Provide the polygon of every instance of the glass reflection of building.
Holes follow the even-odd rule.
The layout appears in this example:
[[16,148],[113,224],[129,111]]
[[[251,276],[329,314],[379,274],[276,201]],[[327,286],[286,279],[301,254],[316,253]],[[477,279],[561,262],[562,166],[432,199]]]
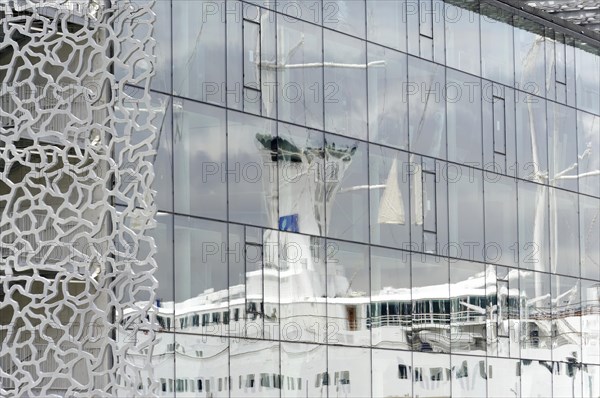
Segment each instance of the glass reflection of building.
[[153,85],[157,106],[167,107],[156,156],[158,296],[156,310],[160,343],[153,357],[161,396],[202,397],[445,397],[599,397],[600,391],[600,45],[598,39],[495,2],[351,0],[207,1],[156,1],[158,67]]

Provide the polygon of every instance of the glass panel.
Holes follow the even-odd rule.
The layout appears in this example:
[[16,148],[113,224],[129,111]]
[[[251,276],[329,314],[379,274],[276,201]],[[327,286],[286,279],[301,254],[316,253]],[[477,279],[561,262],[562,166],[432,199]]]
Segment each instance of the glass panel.
[[556,361],[562,361],[575,363],[581,361],[581,297],[581,288],[579,280],[572,278],[556,275],[552,275],[552,358]]
[[367,242],[369,233],[368,186],[368,168],[367,147],[365,143],[356,141],[346,138],[330,135],[326,135],[325,140],[325,194],[327,229],[327,236],[337,238]]
[[175,394],[175,348],[175,334],[171,333],[164,333],[158,332],[155,338],[157,345],[153,348],[152,357],[152,364],[155,378],[159,383],[158,390],[160,396],[174,396]]
[[[483,264],[464,261],[450,260],[450,296],[451,326],[450,335],[451,349],[453,353],[467,353],[481,355],[486,355],[486,315],[487,311],[486,286],[486,275]],[[481,382],[474,372],[470,379],[477,383]],[[465,375],[461,377],[469,377]]]
[[600,366],[584,365],[582,368],[582,383],[583,387],[582,396],[596,396],[600,394]]
[[373,42],[381,44],[401,51],[406,52],[406,3],[393,0],[366,0],[367,12],[367,39]]
[[410,262],[408,253],[395,250],[371,247],[371,285],[372,297],[367,325],[372,331],[372,338],[371,345],[375,347],[408,349],[412,348],[410,344],[412,309],[410,283]]
[[518,181],[519,255],[519,263],[521,267],[533,270],[550,272],[550,267],[549,218],[548,207],[548,188],[542,185],[530,183],[525,181]]
[[[581,287],[582,309],[581,313],[582,327],[582,356],[581,361],[585,363],[600,364],[600,330],[598,326],[600,323],[600,283],[593,281],[581,280]],[[596,374],[596,380],[598,380],[598,374]]]
[[[279,377],[280,373],[280,342],[260,340],[231,339],[230,350],[231,396],[258,396],[267,398],[271,397],[275,398],[280,396],[280,381]],[[224,394],[218,396],[227,396],[228,392],[225,390]],[[248,366],[251,359],[252,366]]]
[[430,398],[451,397],[452,373],[449,355],[415,352],[413,355],[413,393],[415,397]]
[[368,43],[368,47],[369,119],[369,141],[375,142],[404,149],[408,149],[408,113],[406,92],[407,68],[407,60],[406,55]]
[[369,145],[369,152],[370,196],[371,243],[398,248],[407,248],[410,243],[409,184],[410,180],[408,158],[406,153],[373,145]]
[[450,314],[448,260],[444,258],[422,254],[412,254],[412,295],[413,309],[412,314],[413,336],[413,348],[419,351],[450,352],[449,338]]
[[175,388],[176,394],[163,394],[167,396],[203,396],[226,397],[228,393],[228,388],[224,388],[229,379],[229,340],[218,337],[200,336],[181,334],[176,334],[174,347],[176,375]]
[[325,119],[325,130],[344,135],[363,139],[367,139],[367,115],[366,50],[364,42],[335,32],[324,30],[324,52],[325,56],[324,87],[325,114],[329,116]]
[[487,384],[486,380],[488,376],[488,370],[486,364],[486,357],[464,356],[452,355],[452,397],[469,397],[478,398],[487,396]]
[[407,352],[395,350],[384,350],[372,349],[372,396],[375,397],[408,397],[412,396],[412,386],[413,372],[411,352]]
[[323,26],[332,29],[365,39],[365,0],[323,0]]
[[231,221],[236,221],[255,225],[275,228],[277,221],[277,182],[276,173],[277,157],[272,150],[275,139],[275,122],[257,117],[234,112],[228,112],[228,164],[227,168],[229,187],[229,217]]
[[586,44],[578,43],[575,49],[576,79],[577,108],[600,115],[600,76],[597,72],[600,68],[600,55]]
[[449,240],[450,244],[449,251],[451,256],[478,261],[482,261],[484,257],[484,217],[483,179],[482,172],[474,169],[449,164],[447,169],[449,210],[449,223],[450,229]]
[[488,345],[487,349],[488,355],[507,357],[519,357],[519,344],[520,340],[519,319],[520,315],[519,308],[519,273],[515,270],[506,267],[489,265],[486,268],[486,293],[488,297],[488,306],[490,310],[487,315],[491,321],[487,326],[487,341]]
[[502,398],[515,396],[516,397],[520,396],[520,379],[519,375],[520,369],[520,361],[517,360],[489,357],[487,359],[488,368],[487,377],[487,396],[490,398]]
[[548,172],[547,147],[546,122],[546,101],[539,98],[531,96],[524,96],[522,93],[516,106],[517,110],[516,115],[517,148],[518,174],[519,177],[538,182],[545,182],[545,178],[544,174]]
[[[150,116],[150,112],[144,110],[146,104],[135,99],[129,103],[125,103],[121,105],[136,107],[145,115],[136,121],[142,125],[146,123],[155,128],[157,137],[147,149],[156,151],[155,155],[150,158],[154,167],[154,178],[151,186],[156,192],[154,198],[158,211],[173,211],[173,148],[171,98],[152,91],[149,105],[154,113],[154,120],[144,119]],[[124,148],[125,142],[122,138],[126,134],[131,145],[137,145],[148,138],[149,130],[135,134],[130,134],[124,124],[119,123],[116,127],[117,138],[114,143],[116,153],[124,153],[124,158],[119,160],[121,171],[119,178],[115,180],[115,188],[130,198],[136,192],[131,188],[141,176],[130,173],[132,169],[138,169],[136,151],[141,151],[141,147],[134,150]],[[125,86],[124,90],[130,95],[135,96],[142,92],[141,89],[131,86]],[[120,205],[126,205],[125,200],[115,196],[115,204]]]
[[322,375],[327,371],[327,357],[326,346],[322,345],[318,345],[281,342],[281,372],[282,380],[281,397],[294,397],[298,398],[309,397],[325,397],[327,394],[327,385],[323,385],[323,380]]
[[366,322],[370,296],[369,269],[369,255],[367,246],[329,240],[326,247],[327,265],[327,292],[328,340],[329,344],[361,345],[368,346],[370,342],[370,334]]
[[500,176],[496,174],[486,173],[484,191],[485,189],[485,232],[486,244],[485,248],[486,260],[491,263],[497,263],[517,267],[519,262],[518,253],[517,214],[517,188],[515,179],[508,177]]
[[591,198],[586,196],[580,195],[579,197],[580,235],[581,271],[581,276],[590,279],[600,280],[600,199]]
[[551,102],[548,102],[548,142],[550,181],[550,185],[564,188],[575,191],[577,190],[577,177],[578,172],[577,143],[576,137],[573,131],[576,125],[576,111],[572,108]]
[[409,105],[409,130],[411,151],[438,158],[446,158],[446,153],[445,103],[443,93],[445,85],[445,72],[444,67],[409,56],[409,82],[407,86],[407,90]]
[[411,204],[412,208],[411,217],[412,230],[411,235],[411,251],[422,251],[427,253],[448,255],[452,247],[448,245],[448,191],[447,180],[448,164],[427,158],[410,155],[409,169],[408,173],[411,185]]
[[329,396],[351,397],[362,398],[367,397],[371,395],[371,357],[369,348],[356,348],[333,346],[328,346]]
[[282,340],[297,341],[305,341],[317,343],[324,343],[328,332],[326,314],[326,306],[324,297],[326,297],[326,279],[325,258],[326,254],[325,239],[290,233],[280,233],[279,248],[280,280],[281,336]]
[[[222,17],[221,11],[225,6],[225,2],[221,0],[212,1],[206,0],[197,1],[193,0],[178,0],[172,2],[173,22],[173,49],[173,93],[185,97],[223,105],[225,101],[222,91],[225,80],[225,22]],[[205,62],[208,58],[212,62]]]
[[556,273],[574,276],[579,276],[580,272],[579,231],[578,202],[577,194],[557,189],[550,188],[550,230],[551,252],[551,272]]
[[444,25],[444,2],[440,0],[408,0],[406,4],[407,37],[408,51],[409,53],[435,62],[441,64],[445,64]]
[[551,326],[551,303],[550,274],[527,271],[521,271],[520,276],[521,325],[522,342],[521,343],[521,357],[526,358],[533,358],[550,360],[551,356],[551,339],[552,335]]
[[[600,151],[596,148],[600,148],[600,117],[579,111],[577,113],[577,130],[578,154],[579,158],[578,162],[579,174],[579,192],[600,197],[600,174],[594,176],[600,169]],[[571,133],[571,142],[573,140]]]
[[315,235],[323,235],[325,231],[324,170],[324,137],[323,133],[295,126],[279,123],[279,136],[277,140],[278,166],[277,174],[279,183],[279,229],[291,232],[298,232]]
[[[227,259],[223,251],[227,244],[227,224],[181,216],[175,216],[175,301],[175,329],[191,333],[225,334],[228,327],[224,324],[222,313],[228,310],[227,280]],[[204,303],[204,310],[199,310],[200,303]]]
[[[514,84],[514,62],[513,39],[512,14],[504,10],[497,8],[485,3],[481,3],[480,6],[482,16],[480,20],[481,24],[481,36],[482,76],[489,79],[511,86]],[[488,43],[494,43],[490,46]]]
[[480,27],[479,6],[478,1],[457,1],[455,0],[445,4],[445,11],[444,15],[445,21],[446,57],[446,65],[476,75],[480,75],[480,36],[479,38]]
[[174,176],[175,202],[175,212],[221,219],[226,219],[226,185],[225,160],[226,154],[225,113],[222,109],[190,101],[176,99],[174,105],[174,159],[175,171]]
[[514,16],[515,64],[515,87],[526,92],[540,96],[545,96],[545,47],[544,30],[543,26],[526,19],[519,16]]
[[322,62],[322,29],[311,24],[291,19],[284,16],[278,16],[278,40],[279,44],[278,57],[278,119],[320,129],[323,129],[323,103],[322,99],[323,81],[323,71],[319,64]]
[[522,360],[520,365],[521,383],[521,397],[525,398],[544,397],[548,397],[552,396],[552,361]]
[[156,221],[156,227],[150,231],[150,235],[154,238],[157,250],[157,252],[154,256],[157,266],[156,270],[153,275],[158,282],[158,286],[155,291],[157,316],[157,321],[161,330],[171,331],[174,326],[174,312],[172,304],[174,299],[173,280],[174,275],[173,260],[173,216],[168,214],[159,212],[155,217]]
[[449,69],[447,73],[446,94],[447,106],[448,160],[467,164],[474,167],[482,168],[482,135],[481,80]]
[[[297,19],[301,19],[315,24],[322,25],[322,0],[279,0],[275,3],[279,12]],[[294,21],[290,18],[286,18],[287,21]]]
[[168,93],[171,93],[171,82],[172,66],[171,51],[172,47],[171,26],[171,0],[162,0],[154,3],[153,10],[156,16],[154,24],[153,37],[156,41],[156,45],[154,50],[155,60],[155,75],[152,79],[152,89]]

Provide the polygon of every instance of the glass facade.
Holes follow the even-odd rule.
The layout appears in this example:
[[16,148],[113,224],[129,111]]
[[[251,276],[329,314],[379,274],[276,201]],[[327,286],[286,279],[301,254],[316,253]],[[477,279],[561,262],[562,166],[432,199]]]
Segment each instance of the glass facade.
[[600,47],[521,13],[515,16],[499,3],[449,0],[230,0],[156,1],[157,72],[153,84],[154,100],[170,109],[162,121],[155,165],[158,214],[154,235],[157,251],[159,345],[152,357],[161,397],[600,397]]

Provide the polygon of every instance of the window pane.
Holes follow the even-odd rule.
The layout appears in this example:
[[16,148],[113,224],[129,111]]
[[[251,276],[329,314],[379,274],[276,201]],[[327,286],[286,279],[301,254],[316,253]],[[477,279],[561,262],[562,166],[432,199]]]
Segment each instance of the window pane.
[[447,101],[448,133],[448,159],[457,162],[464,163],[481,168],[482,164],[482,153],[481,80],[449,69],[447,75],[446,97]]
[[[484,264],[464,261],[451,260],[450,265],[450,292],[451,326],[450,332],[451,352],[456,353],[468,353],[478,355],[486,355],[486,309],[487,305],[485,285],[486,281],[486,274],[484,270]],[[472,378],[480,382],[477,374],[468,373]]]
[[521,347],[521,357],[535,359],[551,359],[551,303],[550,274],[528,271],[520,272],[520,291],[522,307],[521,318],[521,334],[522,338]]
[[487,358],[488,368],[488,376],[487,380],[488,390],[488,397],[493,398],[503,398],[514,395],[519,396],[520,390],[520,379],[519,375],[520,361],[518,360],[489,357]]
[[408,111],[406,94],[407,66],[407,60],[406,55],[368,43],[369,117],[369,141],[375,142],[404,149],[408,149]]
[[452,397],[467,397],[478,398],[487,396],[487,387],[486,378],[488,377],[487,362],[485,357],[452,355],[451,359],[452,367]]
[[[280,343],[275,341],[261,341],[241,339],[231,339],[230,344],[230,357],[229,372],[232,376],[232,396],[259,396],[267,398],[276,397],[280,397],[280,390],[274,387],[273,375],[280,375]],[[214,396],[228,396],[227,390],[221,395],[214,394]],[[249,366],[249,359],[250,355],[252,359],[252,366]],[[227,375],[227,367],[225,367],[222,374]],[[241,384],[239,381],[239,376],[241,376]],[[238,380],[234,379],[238,376]]]
[[[177,316],[175,323],[178,330],[194,333],[224,334],[226,330],[222,323],[213,321],[211,312],[210,322],[201,329],[197,327],[198,325],[185,319],[189,315],[184,311],[189,305],[186,301],[190,299],[203,300],[208,300],[210,293],[226,290],[227,286],[227,260],[223,252],[227,244],[226,224],[212,221],[202,220],[181,216],[175,216],[175,284],[176,314],[183,314]],[[227,310],[228,306],[227,295],[218,299],[213,299],[213,312],[222,312]]]
[[550,267],[549,218],[548,207],[548,187],[523,181],[518,181],[519,255],[519,263],[521,267],[533,270],[550,272]]
[[[321,25],[322,21],[322,0],[279,0],[276,4],[278,11],[282,13],[297,19],[301,19],[312,23]],[[287,17],[288,22],[292,20]]]
[[581,258],[581,277],[600,280],[600,199],[591,198],[580,194],[579,199],[580,232]]
[[572,193],[558,189],[550,188],[550,225],[551,257],[552,265],[551,272],[556,273],[574,276],[580,276],[579,230],[578,201],[577,194]]
[[581,355],[581,288],[579,280],[563,276],[556,275],[552,275],[552,357],[554,361],[575,362],[580,361]]
[[548,141],[550,180],[551,185],[575,191],[577,190],[578,158],[577,149],[577,140],[574,136],[573,131],[576,125],[576,111],[572,108],[548,101]]
[[327,288],[328,328],[337,331],[329,336],[328,344],[357,345],[369,346],[370,338],[366,324],[367,309],[370,300],[369,263],[368,246],[328,240],[326,249],[327,261],[327,276],[328,284]]
[[544,30],[543,26],[518,16],[514,16],[515,64],[515,75],[516,79],[515,83],[515,87],[521,90],[540,96],[545,96],[545,47]]
[[479,22],[480,18],[479,13],[479,5],[477,1],[457,1],[455,0],[445,4],[445,11],[444,15],[445,19],[446,59],[446,64],[451,67],[476,75],[480,75],[480,59]]
[[552,396],[552,362],[550,361],[522,360],[520,365],[521,381],[521,397],[525,398],[542,397],[548,397]]
[[407,88],[409,107],[409,123],[410,145],[411,151],[425,155],[444,159],[446,155],[445,103],[442,90],[445,85],[445,71],[444,67],[409,56],[409,82]]
[[406,153],[373,145],[369,145],[370,199],[371,243],[400,248],[407,248],[410,243],[409,184],[410,179],[408,157]]
[[323,0],[323,26],[332,29],[365,39],[365,0]]
[[[577,140],[579,149],[577,155],[581,157],[578,162],[579,174],[579,192],[600,197],[600,175],[593,175],[594,172],[600,170],[600,151],[596,148],[600,148],[600,117],[579,111],[577,113]],[[571,142],[573,140],[571,134]]]
[[[600,364],[600,350],[598,349],[600,345],[600,331],[597,326],[600,321],[600,287],[596,281],[581,280],[582,314],[582,362],[596,364]],[[596,373],[596,378],[599,376]]]
[[412,321],[413,329],[421,331],[412,338],[413,349],[420,351],[450,352],[449,337],[441,330],[448,330],[450,323],[449,279],[448,260],[444,258],[435,256],[415,253],[411,255],[412,267],[412,300],[413,304]]
[[372,247],[371,252],[371,283],[372,297],[369,317],[366,325],[372,329],[372,345],[376,347],[410,349],[411,321],[411,309],[412,311],[410,284],[410,256],[408,252]]
[[[322,386],[322,375],[327,371],[327,349],[325,345],[318,345],[281,342],[281,373],[283,377],[290,380],[286,380],[281,391],[281,397],[316,397],[327,391],[327,386]],[[320,383],[315,385],[318,378],[317,375],[321,375]],[[237,395],[234,391],[231,396]]]
[[174,297],[173,284],[174,269],[173,266],[173,216],[168,214],[159,212],[156,216],[156,227],[149,234],[154,238],[157,250],[155,257],[157,268],[153,275],[159,284],[155,292],[157,304],[158,313],[164,317],[163,321],[158,320],[162,330],[170,330],[174,325],[173,319],[169,320],[167,325],[166,317],[172,318],[174,314],[172,307],[166,306],[162,306],[162,303],[166,303],[173,302]]
[[[225,81],[225,25],[221,12],[214,12],[224,9],[225,5],[223,0],[212,1],[178,0],[172,2],[173,12],[173,45],[173,93],[185,97],[224,105],[224,98],[222,94],[222,88]],[[208,58],[212,62],[205,62]]]
[[600,69],[600,56],[597,49],[596,52],[588,46],[584,46],[580,42],[575,49],[576,79],[577,107],[583,110],[597,114],[600,114],[600,76],[597,71]]
[[[512,14],[508,12],[485,3],[481,3],[481,28],[482,76],[489,79],[511,86],[514,84],[514,62],[513,39]],[[488,43],[494,43],[490,46]]]
[[175,210],[180,213],[222,219],[226,219],[226,184],[225,161],[226,152],[225,111],[218,108],[185,100],[175,100],[174,107],[174,158],[175,170],[174,177],[175,199]]
[[325,67],[324,74],[324,90],[325,112],[327,116],[325,120],[325,130],[344,135],[363,139],[367,139],[366,68],[366,50],[364,42],[335,32],[324,30]]
[[482,261],[484,257],[483,226],[483,177],[481,171],[460,166],[448,165],[448,186],[450,241],[449,251],[452,256],[477,261]]
[[281,319],[281,336],[282,340],[299,341],[307,341],[315,343],[325,343],[326,335],[332,331],[327,329],[326,308],[324,298],[326,294],[326,275],[325,262],[326,252],[325,239],[290,233],[280,233],[279,248]]
[[[182,334],[176,334],[174,349],[175,353],[176,387],[177,395],[186,395],[183,391],[190,391],[193,383],[195,388],[201,395],[208,396],[212,395],[219,396],[219,385],[223,390],[223,380],[228,377],[229,348],[229,340],[218,337],[197,336]],[[173,396],[176,394],[164,394],[168,396]]]
[[279,137],[277,141],[279,194],[279,229],[291,232],[298,232],[315,235],[323,235],[325,227],[325,210],[324,191],[325,187],[324,172],[324,137],[323,133],[295,126],[279,123]]
[[497,263],[517,267],[519,262],[518,253],[517,214],[517,191],[516,180],[512,178],[500,176],[496,174],[485,173],[485,214],[486,212],[485,225],[486,248],[485,248],[486,260],[491,263]]
[[390,47],[401,51],[406,52],[406,3],[393,0],[366,0],[367,12],[367,37],[370,41]]
[[384,350],[372,349],[372,386],[373,390],[370,396],[377,397],[391,397],[395,396],[404,397],[408,397],[412,396],[412,380],[413,376],[412,367],[412,357],[411,352],[395,350]]
[[154,52],[156,59],[155,69],[156,73],[152,80],[152,89],[168,93],[171,93],[171,75],[172,67],[171,50],[172,46],[171,27],[171,0],[162,0],[154,3],[153,10],[156,16],[156,20],[154,23],[153,37],[156,41],[156,46]]
[[257,117],[234,112],[228,112],[228,163],[227,167],[229,188],[229,220],[255,225],[275,228],[277,221],[277,176],[276,172],[277,156],[272,150],[276,134],[275,122]]
[[451,393],[452,377],[450,361],[450,356],[437,353],[429,353],[415,352],[413,355],[413,393],[415,397],[431,398],[446,397],[450,397]]
[[329,396],[333,396],[337,395],[345,397],[352,397],[361,398],[370,396],[371,392],[371,356],[369,348],[354,348],[334,346],[328,346]]
[[538,182],[544,182],[544,175],[548,170],[546,123],[546,101],[536,97],[521,95],[521,99],[517,103],[516,121],[517,145],[518,177],[528,179]]
[[326,134],[325,141],[325,192],[327,227],[327,236],[336,238],[367,242],[369,233],[368,187],[367,144],[349,139]]
[[321,67],[315,65],[322,63],[322,29],[311,24],[295,20],[290,20],[290,17],[278,16],[278,40],[281,45],[278,54],[279,71],[278,76],[278,102],[279,110],[278,117],[283,120],[323,130],[323,103],[322,99],[323,81],[323,72]]

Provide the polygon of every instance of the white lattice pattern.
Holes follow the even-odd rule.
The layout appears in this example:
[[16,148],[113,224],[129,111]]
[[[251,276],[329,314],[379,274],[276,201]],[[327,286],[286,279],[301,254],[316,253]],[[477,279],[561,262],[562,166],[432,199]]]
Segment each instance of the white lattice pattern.
[[[155,208],[151,184],[154,176],[152,163],[156,130],[153,123],[159,113],[152,109],[148,87],[154,66],[152,30],[154,19],[150,2],[136,3],[128,1],[64,1],[0,0],[0,219],[0,397],[33,396],[67,396],[71,397],[154,396],[156,388],[150,361],[154,340],[152,309],[155,286],[154,240],[147,233],[153,227]],[[130,90],[128,84],[142,89]]]

